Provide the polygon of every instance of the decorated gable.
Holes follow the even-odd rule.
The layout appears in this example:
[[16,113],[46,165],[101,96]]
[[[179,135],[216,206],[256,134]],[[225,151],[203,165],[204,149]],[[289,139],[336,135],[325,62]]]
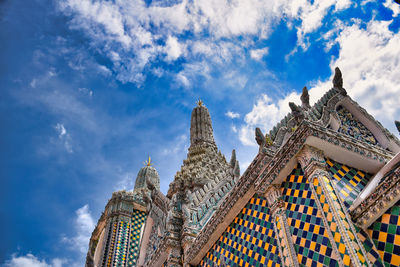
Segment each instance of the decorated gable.
[[348,135],[358,140],[366,142],[373,145],[379,145],[378,141],[369,129],[364,125],[351,113],[343,106],[339,106],[337,109],[337,113],[340,120],[340,126],[338,130],[340,132]]

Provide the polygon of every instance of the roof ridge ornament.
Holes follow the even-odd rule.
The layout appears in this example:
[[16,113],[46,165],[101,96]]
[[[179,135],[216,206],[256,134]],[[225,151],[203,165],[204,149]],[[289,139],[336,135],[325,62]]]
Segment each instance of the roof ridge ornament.
[[338,66],[337,68],[336,66],[335,70],[335,74],[333,80],[332,79],[333,87],[336,89],[343,95],[347,95],[347,93],[345,89],[343,87],[343,82],[342,73]]
[[196,102],[199,107],[203,106],[204,102],[199,98],[197,102]]
[[305,109],[310,109],[311,107],[309,101],[309,95],[308,90],[306,86],[304,86],[302,90],[302,93],[300,98],[302,103],[302,108]]
[[397,129],[399,132],[400,134],[400,121],[395,120],[395,124]]
[[297,106],[294,102],[289,102],[289,106],[295,119],[297,124],[298,124],[305,118],[304,113],[301,107]]

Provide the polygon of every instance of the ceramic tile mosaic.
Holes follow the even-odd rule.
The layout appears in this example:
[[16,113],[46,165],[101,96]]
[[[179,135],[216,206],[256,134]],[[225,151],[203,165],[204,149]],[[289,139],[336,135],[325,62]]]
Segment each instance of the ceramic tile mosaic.
[[318,179],[314,179],[313,181],[313,185],[315,189],[319,201],[325,216],[329,225],[330,230],[334,239],[340,255],[342,259],[345,266],[350,266],[350,257],[345,245],[344,246],[344,241],[342,236],[340,232],[339,231],[338,226],[336,221],[334,221],[334,217],[330,208],[328,202]]
[[281,266],[281,261],[279,256],[279,252],[273,228],[272,218],[270,217],[266,199],[255,195],[225,231],[201,261],[199,266],[221,266],[222,263],[228,266],[243,266],[247,267],[254,266]]
[[339,194],[342,201],[346,207],[350,207],[353,202],[364,188],[370,179],[370,175],[353,168],[350,168],[345,165],[335,162],[327,158],[327,167],[333,178],[332,182],[336,190]]
[[350,136],[358,140],[361,140],[374,145],[378,145],[380,146],[378,142],[370,130],[366,127],[355,117],[348,110],[341,106],[338,107],[337,113],[340,119],[341,123],[341,124],[338,130],[340,132]]
[[127,265],[129,267],[134,266],[136,265],[137,257],[138,257],[141,234],[141,230],[143,225],[144,225],[146,218],[146,213],[142,211],[134,210],[131,220],[130,245],[129,243],[129,253]]
[[377,249],[386,267],[396,267],[400,266],[400,200],[393,207],[388,210],[376,221],[371,225],[368,229],[369,234],[374,242]]
[[301,169],[298,165],[282,184],[282,195],[286,206],[288,222],[291,228],[292,236],[295,249],[298,254],[298,261],[301,266],[338,266],[338,262],[334,259],[333,254],[332,246],[329,240],[328,233],[324,226],[321,215],[319,214],[318,209],[308,183],[307,178],[304,177]]
[[113,254],[114,250],[115,240],[117,232],[117,223],[115,222],[109,224],[109,232],[106,244],[103,262],[103,265],[101,266],[105,266],[110,267],[112,263]]
[[118,224],[118,234],[115,251],[114,258],[114,262],[113,266],[117,267],[121,267],[125,266],[127,255],[128,246],[129,240],[130,226],[131,226],[129,222],[120,221]]
[[[352,229],[349,222],[346,217],[345,212],[340,204],[339,196],[337,196],[330,179],[323,175],[322,180],[325,185],[328,194],[333,203],[329,207],[327,213],[325,206],[324,209],[327,215],[328,222],[334,235],[335,240],[338,244],[338,248],[339,252],[343,258],[345,265],[349,262],[348,253],[347,255],[348,250],[344,245],[344,240],[340,232],[340,228],[338,224],[342,225],[342,229],[350,240],[352,247],[357,255],[359,260],[362,265],[367,266],[367,261],[363,254],[361,248],[358,244],[356,237],[356,234]],[[314,185],[316,188],[317,194],[321,195],[321,185],[319,185],[318,179],[314,179]],[[335,217],[332,212],[335,212],[338,217]],[[324,196],[325,202],[326,200],[326,196]],[[338,236],[336,239],[336,234]]]
[[363,230],[355,225],[354,226],[357,232],[357,235],[359,239],[362,243],[365,251],[366,251],[368,259],[374,266],[378,267],[382,267],[384,266],[379,254],[373,242],[367,233]]

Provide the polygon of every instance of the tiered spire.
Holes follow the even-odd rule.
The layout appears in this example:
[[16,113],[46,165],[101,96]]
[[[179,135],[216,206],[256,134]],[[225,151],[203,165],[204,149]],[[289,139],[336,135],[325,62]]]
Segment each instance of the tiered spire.
[[208,109],[204,106],[202,101],[199,100],[196,107],[192,110],[191,121],[190,136],[191,146],[201,143],[206,143],[215,144],[213,133],[212,123]]

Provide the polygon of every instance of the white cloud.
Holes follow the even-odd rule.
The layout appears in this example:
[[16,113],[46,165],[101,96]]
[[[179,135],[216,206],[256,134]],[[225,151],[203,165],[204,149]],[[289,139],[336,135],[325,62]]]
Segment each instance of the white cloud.
[[232,119],[236,118],[240,118],[240,114],[235,112],[229,111],[225,113],[225,115]]
[[37,79],[33,79],[30,84],[31,87],[34,88],[36,87]]
[[238,131],[236,126],[234,125],[232,125],[231,128],[234,133],[237,133]]
[[183,152],[187,150],[189,145],[187,141],[188,139],[187,135],[181,135],[176,138],[171,147],[163,149],[161,152],[161,155],[164,156],[170,155],[174,155],[178,153]]
[[251,50],[250,53],[251,58],[252,58],[256,60],[261,60],[263,56],[267,55],[269,50],[268,49],[267,47],[264,48]]
[[70,135],[67,132],[63,124],[59,123],[57,123],[54,127],[55,129],[58,133],[58,139],[62,141],[65,148],[68,153],[73,153],[72,144],[71,145],[72,140]]
[[400,13],[400,5],[394,2],[396,1],[393,0],[386,0],[386,1],[383,5],[387,8],[391,9],[393,13],[393,18],[397,17]]
[[84,95],[91,96],[89,97],[93,96],[93,91],[87,88],[83,87],[82,88],[78,88],[78,91],[82,93]]
[[[350,6],[351,2],[347,0],[331,0],[310,2],[306,0],[284,1],[276,1],[252,0],[248,1],[214,0],[192,1],[186,0],[166,3],[154,1],[149,6],[142,0],[125,1],[67,0],[59,4],[60,10],[71,17],[70,27],[84,31],[91,39],[91,44],[102,50],[113,62],[113,69],[116,73],[117,78],[123,82],[132,82],[140,85],[145,79],[144,69],[161,55],[166,54],[164,60],[170,62],[182,57],[189,60],[188,64],[196,64],[198,54],[205,57],[211,62],[221,63],[228,61],[234,56],[244,55],[246,51],[250,51],[251,58],[259,60],[268,53],[268,48],[252,49],[253,42],[246,37],[256,36],[260,39],[267,39],[274,27],[283,18],[290,24],[301,20],[301,25],[297,26],[298,43],[304,50],[308,47],[306,35],[318,29],[322,25],[324,18],[327,14],[337,12]],[[188,31],[194,35],[190,40],[178,40],[178,36]],[[240,35],[244,40],[236,42]]]
[[177,59],[181,56],[183,52],[182,49],[183,49],[181,44],[178,41],[176,37],[170,36],[169,36],[167,40],[166,45],[167,61],[173,61]]
[[178,73],[176,77],[177,81],[185,87],[189,87],[191,84],[187,77],[185,76],[184,71],[183,73],[182,71]]
[[63,237],[63,241],[71,245],[71,248],[78,251],[83,259],[85,258],[88,248],[89,241],[91,236],[91,234],[95,227],[95,222],[90,212],[88,203],[80,208],[75,212],[76,216],[74,223],[75,228],[76,232],[73,237]]
[[11,260],[6,261],[4,265],[6,267],[62,267],[63,265],[66,261],[62,259],[57,258],[53,259],[50,263],[48,263],[44,260],[40,260],[35,256],[29,253],[27,255],[23,256],[17,256],[13,253]]

